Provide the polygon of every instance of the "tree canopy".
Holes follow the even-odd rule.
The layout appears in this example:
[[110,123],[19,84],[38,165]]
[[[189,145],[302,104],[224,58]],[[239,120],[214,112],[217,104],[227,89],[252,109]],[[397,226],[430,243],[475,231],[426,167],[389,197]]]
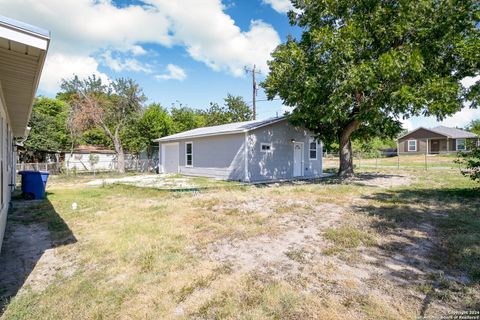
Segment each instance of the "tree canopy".
[[59,100],[44,97],[40,97],[35,100],[29,125],[31,128],[28,139],[25,142],[25,147],[28,153],[27,156],[32,161],[44,161],[43,157],[44,151],[51,151],[56,152],[68,148],[70,142],[68,130],[66,124],[69,106],[64,102]]
[[63,80],[61,87],[72,108],[71,126],[78,128],[80,130],[90,129],[96,127],[101,128],[110,139],[115,149],[117,156],[117,164],[119,172],[125,172],[124,152],[121,137],[121,133],[128,121],[137,114],[141,110],[142,104],[146,99],[141,89],[137,83],[131,79],[126,79],[120,78],[108,84],[103,84],[101,79],[94,76],[81,80],[76,76],[68,80]]
[[479,81],[469,88],[462,87],[461,80],[478,74],[480,62],[479,3],[473,0],[455,1],[416,0],[396,1],[364,0],[292,0],[296,10],[289,12],[290,23],[304,29],[300,39],[289,38],[284,44],[279,45],[272,55],[273,60],[269,62],[270,72],[263,84],[269,99],[279,96],[286,105],[295,107],[289,119],[295,124],[302,124],[310,129],[321,139],[327,142],[337,141],[340,146],[340,166],[339,175],[346,176],[353,174],[351,138],[364,140],[374,137],[394,137],[401,129],[400,119],[418,115],[435,116],[440,119],[459,111],[467,100],[471,101],[471,107],[478,107]]

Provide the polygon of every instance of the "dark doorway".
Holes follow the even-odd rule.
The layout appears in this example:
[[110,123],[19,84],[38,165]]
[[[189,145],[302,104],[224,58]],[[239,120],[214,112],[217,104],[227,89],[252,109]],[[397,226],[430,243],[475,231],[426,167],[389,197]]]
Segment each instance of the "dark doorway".
[[431,147],[430,152],[433,153],[439,153],[440,145],[440,144],[439,140],[431,140]]

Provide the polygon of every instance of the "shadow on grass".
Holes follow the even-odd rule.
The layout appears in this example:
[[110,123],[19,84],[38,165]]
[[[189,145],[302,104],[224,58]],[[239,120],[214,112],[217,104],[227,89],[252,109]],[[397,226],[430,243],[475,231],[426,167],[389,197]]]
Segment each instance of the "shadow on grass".
[[8,214],[5,235],[0,256],[0,316],[2,315],[7,304],[17,293],[22,287],[42,256],[48,250],[60,246],[75,243],[76,239],[69,227],[60,216],[48,199],[39,200],[23,200],[17,193],[12,198],[10,209]]
[[[363,198],[370,200],[375,200],[375,204],[365,205],[357,205],[355,209],[366,214],[377,217],[371,226],[383,235],[401,236],[407,242],[393,242],[385,244],[379,247],[386,256],[395,257],[400,257],[401,262],[413,268],[419,268],[432,276],[433,293],[440,286],[445,286],[445,279],[454,280],[452,285],[458,288],[469,286],[477,286],[480,282],[480,189],[476,188],[411,188],[407,189],[390,190],[372,194]],[[427,294],[422,310],[424,314],[431,299],[431,294]],[[468,308],[480,308],[479,301],[467,304]],[[441,278],[435,278],[432,271]]]

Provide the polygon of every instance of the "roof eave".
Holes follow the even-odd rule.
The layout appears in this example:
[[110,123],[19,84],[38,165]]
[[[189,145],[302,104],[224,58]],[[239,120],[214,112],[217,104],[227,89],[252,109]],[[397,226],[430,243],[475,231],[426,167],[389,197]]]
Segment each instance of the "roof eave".
[[191,135],[183,137],[173,137],[175,138],[164,137],[152,140],[154,142],[167,142],[183,140],[193,138],[205,137],[222,135],[233,134],[243,133],[247,132],[266,126],[285,120],[286,120],[286,117],[279,117],[279,118],[260,125],[251,128],[238,130],[234,130],[221,132],[204,134],[200,135]]

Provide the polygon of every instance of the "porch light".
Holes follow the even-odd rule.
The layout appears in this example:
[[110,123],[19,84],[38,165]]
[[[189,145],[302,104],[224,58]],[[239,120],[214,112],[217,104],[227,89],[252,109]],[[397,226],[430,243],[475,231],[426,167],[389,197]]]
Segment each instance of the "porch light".
[[291,141],[291,143],[295,143],[296,141],[296,140],[292,138]]

